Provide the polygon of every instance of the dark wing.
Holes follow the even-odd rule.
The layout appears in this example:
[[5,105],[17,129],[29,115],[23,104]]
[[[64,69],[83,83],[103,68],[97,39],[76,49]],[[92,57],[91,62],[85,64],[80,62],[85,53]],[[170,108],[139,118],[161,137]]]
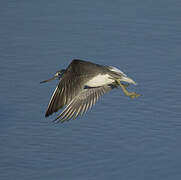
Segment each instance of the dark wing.
[[72,118],[74,119],[78,117],[77,116],[81,115],[87,111],[89,109],[98,101],[99,97],[103,95],[111,90],[117,86],[109,85],[105,85],[105,86],[93,88],[89,88],[83,89],[77,96],[76,95],[63,111],[55,120],[57,122],[63,122]]
[[90,62],[79,60],[73,60],[67,68],[62,77],[51,98],[45,115],[46,117],[57,111],[61,108],[70,103],[72,99],[80,93],[84,88],[85,82],[95,76],[96,72],[100,72],[102,70],[102,66]]
[[63,107],[71,101],[79,92],[80,91],[84,88],[85,81],[83,77],[85,76],[81,75],[80,75],[67,71],[62,77],[62,78],[55,90],[52,96],[48,105],[48,107],[45,115],[46,117],[50,115],[55,112],[56,112],[61,108]]

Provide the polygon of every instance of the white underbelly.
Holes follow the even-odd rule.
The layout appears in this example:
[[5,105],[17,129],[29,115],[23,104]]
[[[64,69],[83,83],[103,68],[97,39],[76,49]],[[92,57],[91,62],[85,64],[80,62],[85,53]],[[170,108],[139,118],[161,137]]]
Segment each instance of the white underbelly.
[[91,87],[95,87],[102,86],[108,84],[112,84],[110,83],[114,82],[114,80],[109,78],[111,77],[107,74],[100,74],[96,76],[89,80],[85,85]]

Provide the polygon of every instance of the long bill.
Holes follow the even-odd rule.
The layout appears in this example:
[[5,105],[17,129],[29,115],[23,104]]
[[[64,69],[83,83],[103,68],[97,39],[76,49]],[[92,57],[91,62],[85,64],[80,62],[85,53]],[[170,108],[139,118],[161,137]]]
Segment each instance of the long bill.
[[40,82],[40,83],[44,83],[48,82],[57,78],[57,76],[55,76],[51,78]]

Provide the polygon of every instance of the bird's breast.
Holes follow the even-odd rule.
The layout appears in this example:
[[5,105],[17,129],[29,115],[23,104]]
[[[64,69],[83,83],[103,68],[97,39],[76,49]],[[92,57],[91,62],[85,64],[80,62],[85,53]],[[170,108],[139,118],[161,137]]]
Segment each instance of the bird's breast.
[[111,79],[111,76],[107,74],[98,74],[98,75],[93,77],[93,78],[86,82],[88,83],[84,84],[89,87],[96,87],[103,86],[104,85],[113,83],[114,81],[115,80]]

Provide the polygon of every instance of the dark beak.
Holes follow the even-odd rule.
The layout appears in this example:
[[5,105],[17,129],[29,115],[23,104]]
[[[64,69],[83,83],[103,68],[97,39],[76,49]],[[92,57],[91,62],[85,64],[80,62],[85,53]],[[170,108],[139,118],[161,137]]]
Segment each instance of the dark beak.
[[48,82],[57,78],[57,76],[55,76],[47,80],[42,81],[39,83],[44,83]]

